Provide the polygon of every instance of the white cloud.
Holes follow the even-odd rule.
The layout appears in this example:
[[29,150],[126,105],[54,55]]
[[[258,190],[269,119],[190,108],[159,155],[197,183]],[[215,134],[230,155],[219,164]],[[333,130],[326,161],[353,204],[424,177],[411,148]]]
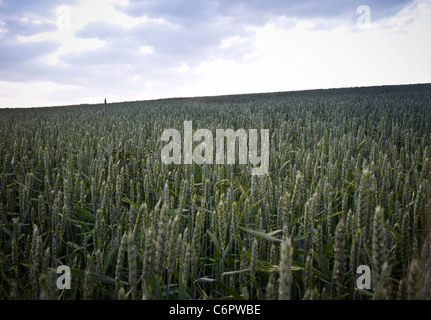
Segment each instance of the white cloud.
[[[60,92],[67,93],[75,92],[81,88],[77,86],[67,85],[60,85],[53,82],[43,82],[19,83],[0,81],[0,99],[2,107],[24,107],[50,105],[72,104],[76,101],[71,100],[69,103],[61,103],[55,98],[49,96]],[[38,103],[43,100],[42,104]]]
[[224,49],[229,48],[234,44],[242,43],[247,40],[245,39],[247,38],[237,36],[233,36],[231,37],[227,37],[229,38],[222,39],[220,47]]
[[54,52],[49,54],[43,58],[44,62],[49,65],[55,65],[59,63],[59,57],[72,52],[76,52],[76,53],[93,50],[101,48],[105,46],[106,42],[104,41],[93,38],[94,39],[86,39],[76,38],[72,30],[61,30],[57,29],[57,30],[50,32],[46,32],[37,34],[30,36],[19,36],[18,40],[22,42],[57,41],[60,45],[59,49]]
[[[59,6],[56,11],[58,20],[54,21],[47,18],[40,18],[36,19],[22,18],[22,22],[30,22],[34,24],[49,23],[55,23],[58,27],[54,31],[44,32],[29,36],[18,36],[18,40],[22,42],[55,41],[61,45],[58,50],[44,57],[43,61],[49,65],[55,65],[60,62],[60,57],[70,53],[79,53],[99,49],[105,47],[107,43],[96,38],[83,39],[75,36],[76,32],[90,23],[96,21],[103,21],[115,24],[122,28],[131,28],[141,24],[150,22],[158,24],[163,24],[167,23],[161,18],[151,19],[145,16],[137,18],[129,16],[117,10],[115,6],[127,6],[128,0],[82,0],[77,6]],[[142,46],[139,51],[144,54],[154,53],[154,48],[151,46]],[[4,30],[0,29],[0,38]],[[66,22],[67,26],[63,26]]]
[[0,21],[0,39],[3,38],[7,31],[7,29],[3,27],[5,24],[4,22]]
[[144,54],[149,54],[154,52],[154,48],[151,46],[141,46],[140,48],[140,52]]
[[150,18],[146,16],[136,17],[132,17],[120,11],[116,10],[116,6],[120,6],[124,7],[128,5],[128,0],[82,0],[78,6],[70,6],[71,18],[71,26],[74,30],[78,30],[87,25],[88,23],[96,21],[103,21],[115,24],[123,28],[130,28],[135,27],[141,24],[151,22],[160,24],[167,23],[163,18]]
[[183,61],[179,67],[172,68],[174,69],[171,70],[177,73],[182,74],[190,72],[192,70],[191,67],[184,62]]
[[[248,92],[284,91],[288,90],[358,86],[431,82],[431,43],[428,39],[431,29],[431,6],[429,1],[415,4],[405,9],[392,18],[373,24],[369,30],[360,31],[353,25],[342,25],[331,30],[316,30],[312,21],[299,20],[294,28],[286,29],[274,21],[261,28],[255,28],[254,51],[255,59],[250,62],[240,63],[218,59],[201,63],[194,71],[200,76],[199,81],[192,88],[203,94],[216,94]],[[226,47],[235,39],[229,38],[224,41]]]
[[100,0],[82,0],[78,6],[71,6],[71,18],[72,28],[76,30],[81,28],[90,22],[95,21],[107,21],[118,25],[122,27],[132,27],[144,22],[146,18],[136,18],[130,17],[123,13],[115,10],[115,5],[125,6],[129,2],[120,0],[112,0],[108,1]]
[[[185,57],[178,58],[178,65],[174,68],[163,66],[151,68],[151,61],[157,61],[158,47],[149,45],[140,46],[136,60],[125,61],[109,68],[100,68],[97,64],[85,66],[92,69],[85,78],[85,87],[60,85],[54,82],[24,83],[0,82],[0,106],[41,105],[53,105],[100,102],[106,94],[108,101],[120,101],[172,97],[297,90],[304,89],[431,82],[431,44],[428,40],[431,29],[431,1],[417,1],[391,18],[372,21],[369,29],[359,30],[353,20],[350,25],[336,18],[327,21],[291,18],[284,16],[274,18],[262,27],[249,26],[242,35],[227,36],[214,46],[214,54],[206,56],[197,66]],[[84,39],[76,37],[74,33],[93,21],[103,21],[115,24],[122,28],[131,28],[147,23],[169,24],[166,20],[144,17],[131,17],[117,10],[115,6],[127,5],[127,1],[121,0],[106,1],[98,0],[82,0],[79,5],[71,7],[71,29],[57,30],[19,38],[23,42],[48,41],[53,40],[61,44],[57,51],[44,57],[46,63],[53,65],[60,64],[60,57],[72,52],[83,53],[102,48],[108,49],[113,46],[96,38]],[[148,65],[149,72],[138,73],[141,65]],[[0,21],[0,39],[5,32]],[[216,54],[221,51],[228,55]],[[76,64],[77,71],[82,66]]]

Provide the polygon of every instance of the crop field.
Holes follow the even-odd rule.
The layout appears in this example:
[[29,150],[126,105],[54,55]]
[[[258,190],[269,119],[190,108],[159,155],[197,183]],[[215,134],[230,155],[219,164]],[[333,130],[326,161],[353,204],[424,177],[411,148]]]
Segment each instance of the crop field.
[[[237,299],[241,300],[374,299],[431,299],[431,85],[409,85],[173,99],[29,109],[0,109],[0,300],[132,300]],[[269,129],[269,174],[251,175],[251,163],[164,164],[160,153],[167,143],[161,139],[164,129],[176,129],[183,135],[184,121],[193,121],[193,130],[207,129],[215,134],[217,129]],[[58,288],[58,266],[70,267],[70,288]]]

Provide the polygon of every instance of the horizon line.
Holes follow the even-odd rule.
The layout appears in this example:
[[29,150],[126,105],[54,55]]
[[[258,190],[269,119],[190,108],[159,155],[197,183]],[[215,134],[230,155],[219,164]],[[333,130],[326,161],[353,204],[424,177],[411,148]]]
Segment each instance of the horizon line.
[[[348,89],[361,89],[372,88],[395,87],[417,86],[420,85],[431,85],[431,82],[424,82],[422,83],[415,83],[393,84],[376,85],[356,86],[337,87],[325,88],[299,89],[295,90],[279,91],[256,92],[250,93],[232,93],[212,95],[190,96],[179,96],[173,97],[155,98],[139,100],[132,100],[116,101],[106,102],[107,105],[112,104],[126,103],[137,102],[145,102],[165,100],[186,99],[211,98],[224,97],[242,96],[251,95],[256,95],[288,93],[315,91],[326,91]],[[104,105],[103,100],[107,98],[105,97],[100,99],[103,101],[99,103],[82,103],[78,104],[56,105],[25,106],[17,107],[9,107],[0,105],[0,109],[6,110],[23,109],[48,108],[74,107],[79,106],[93,106]]]

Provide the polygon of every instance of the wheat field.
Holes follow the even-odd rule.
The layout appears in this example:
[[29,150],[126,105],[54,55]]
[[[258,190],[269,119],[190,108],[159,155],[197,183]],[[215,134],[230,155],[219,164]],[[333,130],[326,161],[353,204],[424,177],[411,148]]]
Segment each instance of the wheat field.
[[[184,98],[48,108],[0,109],[0,300],[135,300],[236,299],[240,300],[377,299],[431,299],[430,233],[431,224],[431,85],[358,88],[194,98]],[[270,129],[270,155],[269,174],[260,176],[250,175],[250,164],[163,164],[160,156],[164,143],[160,138],[164,129],[175,128],[181,132],[184,121],[193,121],[194,129],[204,128],[215,132],[219,128]],[[61,265],[70,266],[72,288],[58,290],[56,268]],[[358,266],[368,266],[371,271],[371,288],[358,288]]]

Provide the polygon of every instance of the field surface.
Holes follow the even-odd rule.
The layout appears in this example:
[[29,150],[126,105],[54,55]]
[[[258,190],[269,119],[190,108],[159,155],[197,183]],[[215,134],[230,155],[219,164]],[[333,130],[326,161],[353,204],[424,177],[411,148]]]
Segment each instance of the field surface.
[[[59,299],[63,300],[148,299],[162,300],[197,299],[349,299],[431,299],[430,233],[431,223],[431,85],[409,85],[195,98],[186,98],[49,108],[17,109],[0,109],[0,299],[9,300]],[[161,141],[162,131],[173,128],[183,134],[184,121],[193,121],[193,129],[208,129],[215,135],[216,129],[270,129],[268,175],[251,175],[251,164],[164,164],[160,154],[167,142]],[[58,290],[57,266],[69,266],[71,273],[71,288]],[[372,273],[368,281],[358,272],[358,268]]]

